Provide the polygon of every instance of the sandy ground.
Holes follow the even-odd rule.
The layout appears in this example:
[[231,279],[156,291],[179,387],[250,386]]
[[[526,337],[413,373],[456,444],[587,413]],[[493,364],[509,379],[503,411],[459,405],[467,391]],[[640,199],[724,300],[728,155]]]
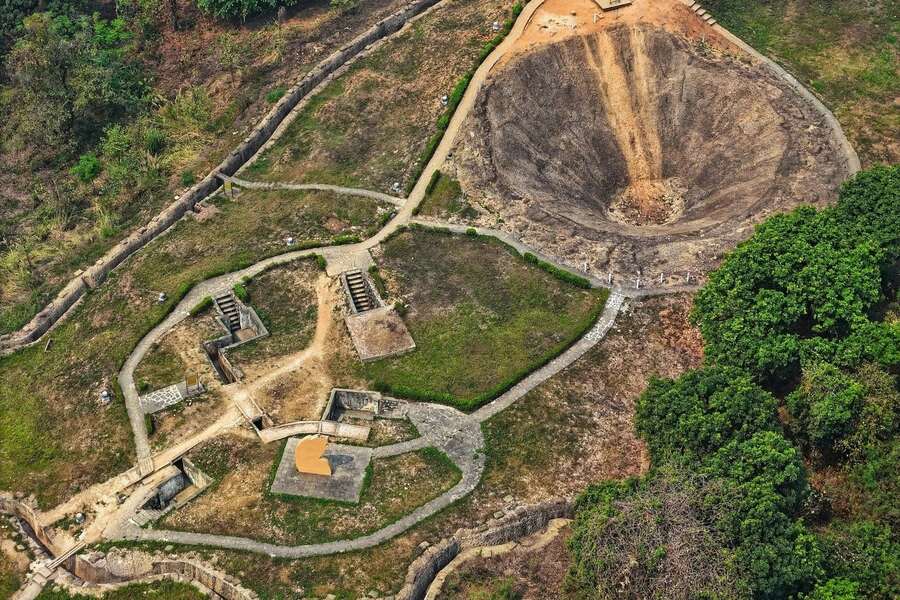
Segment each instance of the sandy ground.
[[309,346],[300,352],[270,361],[262,368],[257,366],[250,372],[242,383],[229,385],[224,388],[225,393],[234,403],[245,404],[252,399],[277,422],[318,419],[327,401],[328,394],[334,383],[328,370],[325,366],[336,336],[342,333],[336,325],[336,311],[339,304],[337,282],[321,273],[316,283],[318,308],[315,334]]

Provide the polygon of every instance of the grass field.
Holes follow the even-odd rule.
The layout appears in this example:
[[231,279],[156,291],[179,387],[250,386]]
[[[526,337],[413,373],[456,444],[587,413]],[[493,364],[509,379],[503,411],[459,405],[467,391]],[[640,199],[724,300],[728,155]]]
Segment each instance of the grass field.
[[[205,220],[185,219],[114,272],[102,286],[88,295],[69,318],[54,330],[47,352],[41,344],[0,359],[0,489],[35,492],[42,505],[53,504],[92,483],[103,480],[131,465],[133,452],[131,434],[121,396],[109,407],[100,407],[98,397],[101,387],[113,388],[119,368],[140,338],[167,314],[190,286],[211,276],[239,269],[268,256],[308,244],[329,243],[336,234],[351,233],[364,237],[376,229],[380,222],[379,207],[376,202],[344,198],[325,193],[280,192],[255,194],[247,192],[234,202],[222,200]],[[290,249],[283,240],[289,234],[299,241]],[[336,218],[345,224],[338,232],[331,225]],[[159,292],[167,293],[168,301],[157,303]]]
[[390,524],[453,486],[461,476],[457,467],[442,453],[432,448],[413,453],[371,461],[359,502],[355,504],[269,493],[274,470],[281,459],[284,444],[261,445],[257,442],[234,438],[226,438],[213,441],[194,451],[192,457],[196,465],[216,479],[215,489],[166,517],[161,527],[227,535],[235,533],[264,541],[286,544],[318,543],[361,536]]
[[78,594],[72,594],[65,590],[53,591],[55,587],[52,582],[37,596],[37,600],[132,600],[138,598],[145,600],[200,600],[207,597],[196,588],[186,583],[164,580],[151,583],[127,585],[113,591],[107,592],[99,596]]
[[436,171],[426,190],[426,194],[418,208],[417,214],[430,217],[443,218],[454,215],[472,216],[470,207],[465,198],[459,182],[451,177],[439,171]]
[[405,320],[417,346],[415,352],[363,365],[364,373],[379,387],[402,397],[439,401],[463,408],[471,408],[490,399],[563,350],[592,324],[603,305],[604,292],[585,290],[563,282],[510,252],[504,245],[491,240],[416,229],[396,236],[384,244],[383,256],[379,262],[380,271],[389,283],[393,297],[403,298],[410,308]]
[[416,173],[416,161],[437,128],[436,123],[444,108],[440,98],[449,94],[462,75],[474,65],[483,45],[495,35],[491,28],[492,21],[504,21],[512,4],[509,0],[457,0],[439,8],[418,20],[405,32],[389,40],[370,55],[357,62],[309,102],[279,140],[248,175],[268,180],[295,181],[315,181],[364,187],[389,192],[396,182],[403,190]]
[[900,12],[896,0],[872,0],[856,2],[824,0],[707,0],[702,5],[724,25],[760,51],[772,57],[815,91],[834,112],[859,155],[864,167],[879,162],[900,163],[900,104],[896,101],[900,93]]
[[308,345],[314,335],[317,315],[317,299],[314,286],[320,271],[314,260],[309,259],[274,268],[256,277],[244,286],[249,296],[247,301],[255,310],[269,332],[265,338],[244,344],[231,351],[231,357],[241,363],[256,361],[300,351]]

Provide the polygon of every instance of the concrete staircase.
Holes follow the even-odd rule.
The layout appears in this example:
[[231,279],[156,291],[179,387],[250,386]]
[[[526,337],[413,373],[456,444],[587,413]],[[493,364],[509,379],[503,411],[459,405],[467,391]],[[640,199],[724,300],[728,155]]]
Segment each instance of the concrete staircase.
[[716,24],[716,21],[711,14],[707,13],[702,7],[701,3],[695,1],[690,4],[689,7],[692,10],[705,22],[710,25]]
[[350,299],[354,309],[357,313],[370,310],[375,307],[370,293],[368,288],[368,284],[361,270],[351,270],[343,273],[346,287],[350,295]]
[[234,296],[232,292],[228,291],[216,296],[214,300],[218,308],[224,316],[230,332],[233,333],[240,329],[240,313]]

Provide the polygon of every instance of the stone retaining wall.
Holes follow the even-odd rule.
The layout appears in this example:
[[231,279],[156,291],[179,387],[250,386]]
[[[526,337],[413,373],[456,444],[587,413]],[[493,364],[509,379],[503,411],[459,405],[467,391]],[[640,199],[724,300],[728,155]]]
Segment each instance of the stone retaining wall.
[[532,534],[546,527],[555,518],[572,518],[574,511],[574,503],[566,499],[557,499],[534,505],[521,507],[500,519],[489,521],[484,527],[469,529],[460,529],[451,536],[428,548],[410,565],[402,588],[396,596],[396,600],[420,600],[425,597],[429,587],[439,572],[464,550],[485,546],[493,546],[513,541]]
[[186,559],[162,558],[149,555],[139,551],[116,550],[106,555],[99,553],[91,553],[77,556],[72,572],[75,577],[89,584],[86,588],[80,588],[79,591],[106,591],[130,584],[164,578],[196,583],[226,600],[257,600],[258,596],[253,592],[243,587],[232,577],[216,570],[210,566],[194,560]]
[[147,224],[139,228],[111,249],[85,272],[77,274],[42,311],[20,330],[0,337],[0,355],[12,352],[36,341],[45,333],[83,296],[87,289],[93,289],[102,283],[111,271],[131,255],[173,225],[197,204],[219,188],[220,183],[215,174],[233,175],[266,143],[282,122],[306,95],[329,76],[371,44],[400,30],[407,21],[442,0],[416,0],[378,23],[327,58],[302,78],[283,96],[245,139],[217,166],[203,179],[162,211]]
[[4,513],[12,515],[25,522],[34,533],[34,535],[37,539],[52,555],[56,556],[60,554],[62,550],[38,518],[34,508],[25,502],[16,498],[10,494],[4,493],[0,493],[0,513]]

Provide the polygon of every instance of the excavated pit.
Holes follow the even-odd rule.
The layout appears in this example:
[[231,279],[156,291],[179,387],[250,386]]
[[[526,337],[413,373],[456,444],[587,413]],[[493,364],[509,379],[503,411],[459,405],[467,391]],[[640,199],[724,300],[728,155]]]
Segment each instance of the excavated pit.
[[456,142],[453,165],[467,195],[484,211],[476,223],[510,230],[544,251],[585,265],[596,273],[666,272],[709,269],[721,253],[749,234],[753,224],[768,214],[804,203],[817,204],[831,201],[849,169],[838,142],[822,115],[767,67],[712,51],[710,47],[648,25],[618,27],[541,46],[514,57],[490,76]]

